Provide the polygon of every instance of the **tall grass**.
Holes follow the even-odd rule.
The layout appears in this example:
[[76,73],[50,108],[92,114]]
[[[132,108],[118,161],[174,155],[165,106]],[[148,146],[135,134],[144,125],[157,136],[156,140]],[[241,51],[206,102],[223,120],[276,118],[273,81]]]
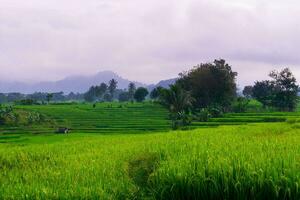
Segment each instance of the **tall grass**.
[[206,128],[189,131],[136,135],[132,134],[112,135],[82,134],[37,136],[27,137],[22,143],[14,143],[0,144],[0,199],[161,199],[300,199],[300,131],[292,125],[287,123],[262,124],[234,126],[223,126],[216,128]]

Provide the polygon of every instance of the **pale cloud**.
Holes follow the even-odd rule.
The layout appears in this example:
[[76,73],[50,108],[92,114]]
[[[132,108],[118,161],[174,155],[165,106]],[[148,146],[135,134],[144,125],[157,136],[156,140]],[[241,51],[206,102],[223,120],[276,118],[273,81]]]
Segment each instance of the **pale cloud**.
[[6,79],[35,80],[46,80],[57,79],[76,74],[91,74],[104,70],[112,70],[127,78],[148,83],[175,76],[180,72],[188,69],[197,63],[212,61],[216,58],[225,58],[240,75],[238,81],[243,85],[264,78],[271,69],[285,67],[291,67],[300,79],[300,58],[298,54],[298,47],[300,43],[300,3],[295,0],[278,1],[258,0],[184,0],[180,1],[168,0],[163,1],[159,0],[88,0],[0,0],[0,77]]

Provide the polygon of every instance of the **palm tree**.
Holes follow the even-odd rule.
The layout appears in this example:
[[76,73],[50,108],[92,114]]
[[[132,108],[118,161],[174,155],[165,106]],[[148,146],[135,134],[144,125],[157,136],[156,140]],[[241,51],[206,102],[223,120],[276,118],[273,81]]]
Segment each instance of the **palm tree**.
[[46,96],[46,98],[48,103],[49,105],[49,103],[53,97],[53,94],[52,93],[48,93]]
[[173,123],[173,126],[175,129],[177,125],[177,121],[180,120],[182,121],[183,125],[187,125],[188,123],[186,119],[187,119],[187,115],[186,114],[192,106],[192,104],[194,100],[190,93],[191,92],[186,91],[180,87],[181,86],[175,84],[170,86],[170,89],[164,89],[161,91],[160,100],[163,105],[169,109]]

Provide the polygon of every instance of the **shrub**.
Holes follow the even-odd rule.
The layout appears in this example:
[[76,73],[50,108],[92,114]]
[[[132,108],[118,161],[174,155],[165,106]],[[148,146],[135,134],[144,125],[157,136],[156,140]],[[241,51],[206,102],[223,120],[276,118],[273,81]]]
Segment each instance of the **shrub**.
[[238,97],[232,105],[232,111],[235,112],[239,113],[246,112],[250,101],[249,99],[242,97]]
[[206,108],[204,108],[199,111],[201,112],[196,113],[196,119],[201,122],[205,122],[209,121],[209,120],[211,117],[211,115],[208,109]]
[[209,112],[211,115],[211,117],[222,117],[224,113],[223,114],[222,108],[218,107],[212,107],[208,108]]

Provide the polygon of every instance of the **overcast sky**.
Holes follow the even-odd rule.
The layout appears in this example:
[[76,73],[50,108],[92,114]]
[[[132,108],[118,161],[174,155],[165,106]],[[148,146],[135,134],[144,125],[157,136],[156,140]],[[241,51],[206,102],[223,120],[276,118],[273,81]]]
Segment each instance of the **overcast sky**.
[[151,83],[164,79],[174,77],[181,71],[186,70],[199,63],[212,61],[216,58],[225,58],[239,74],[239,84],[244,85],[264,78],[271,69],[290,67],[300,80],[300,1],[294,0],[158,0],[0,0],[0,79],[36,81],[61,79],[66,76],[82,74],[86,75],[93,74],[105,70],[111,70],[128,79]]

